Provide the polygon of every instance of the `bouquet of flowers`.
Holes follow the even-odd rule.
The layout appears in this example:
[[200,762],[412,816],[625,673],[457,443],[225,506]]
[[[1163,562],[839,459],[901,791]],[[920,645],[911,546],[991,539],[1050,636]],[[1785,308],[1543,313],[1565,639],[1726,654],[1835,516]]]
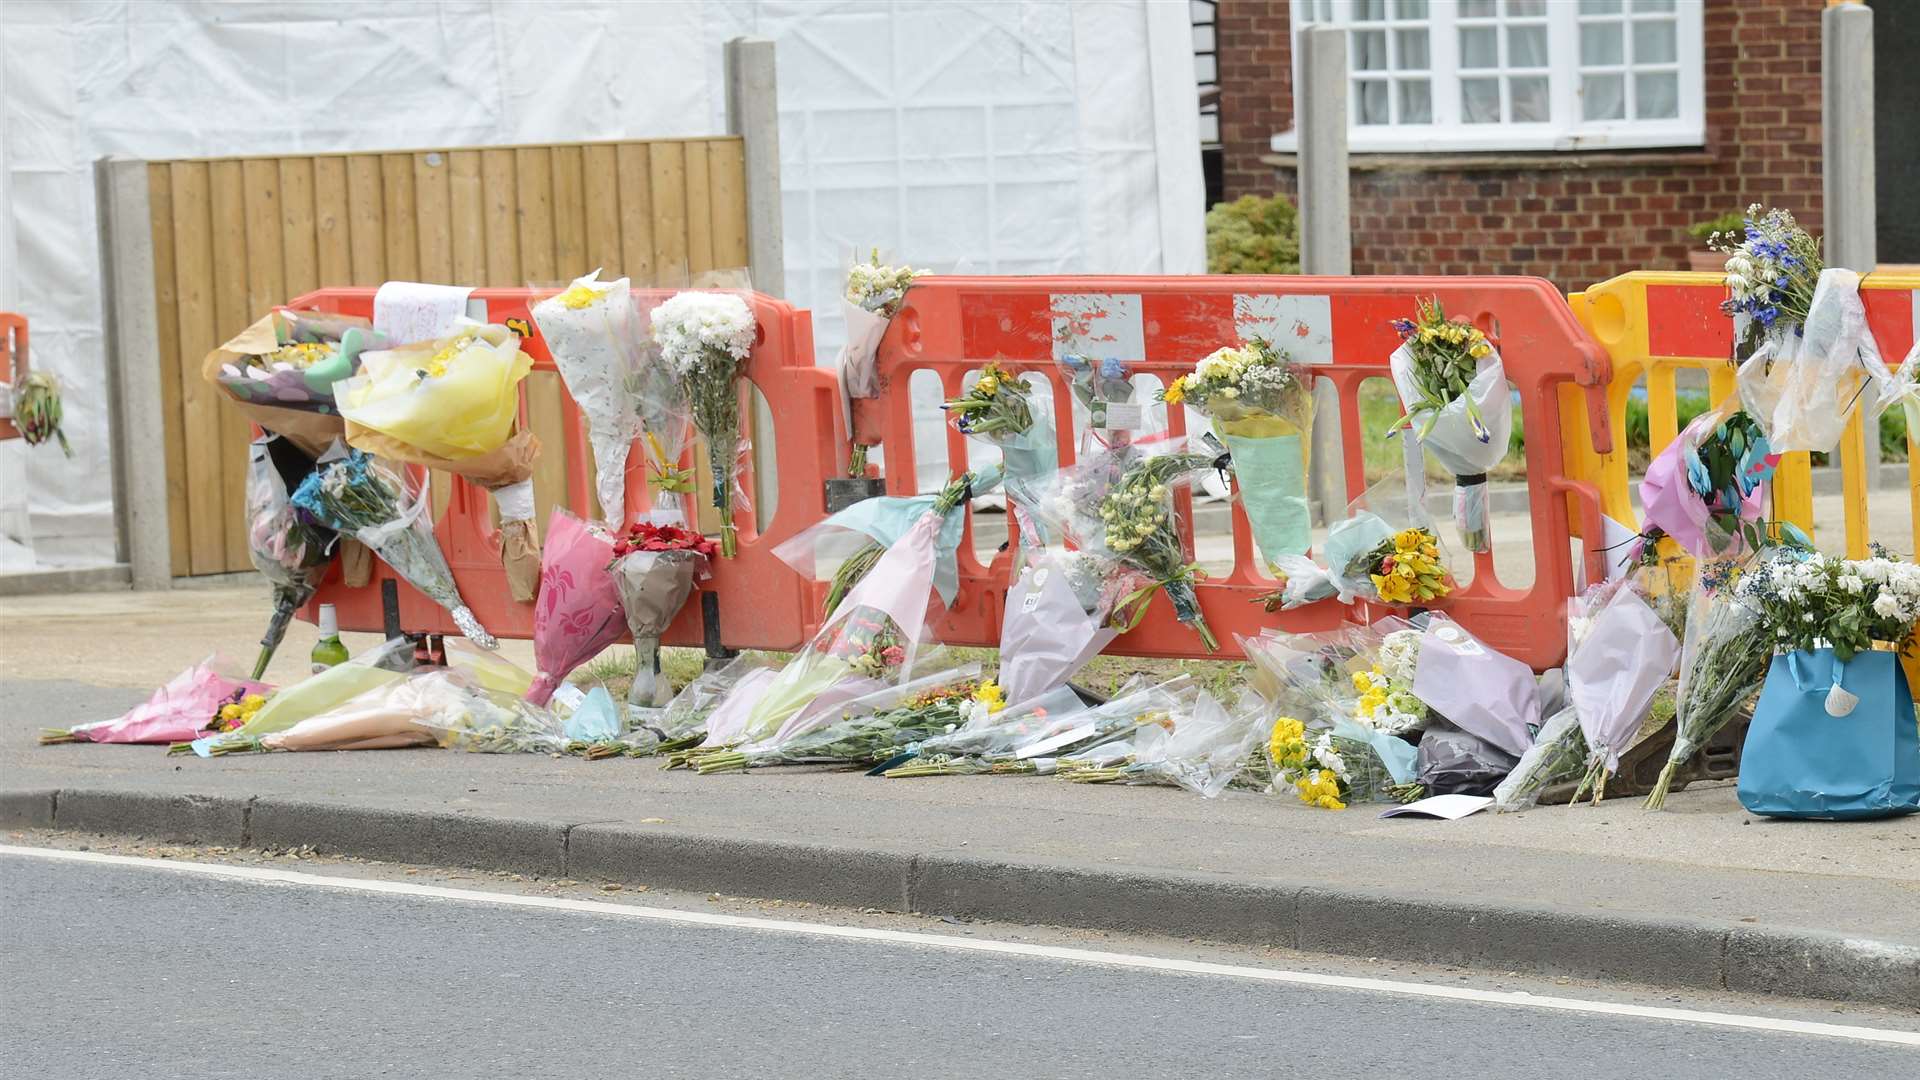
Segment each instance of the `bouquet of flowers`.
[[262,677],[296,610],[310,601],[328,564],[337,534],[295,509],[288,493],[290,486],[295,489],[315,467],[313,459],[287,440],[270,434],[252,441],[246,489],[246,517],[249,557],[255,567],[272,586],[274,607],[253,671],[253,679]]
[[81,742],[102,743],[175,743],[196,739],[210,731],[218,732],[236,729],[257,713],[272,690],[271,686],[222,673],[226,664],[217,656],[211,656],[181,672],[153,692],[148,700],[116,718],[88,723],[62,729],[44,729],[38,738],[41,745]]
[[1369,744],[1341,734],[1335,729],[1311,729],[1298,718],[1282,716],[1275,721],[1267,739],[1267,756],[1273,776],[1274,793],[1289,792],[1309,807],[1340,811],[1353,803],[1393,801],[1395,788],[1400,784]]
[[1188,404],[1210,417],[1214,431],[1229,449],[1242,503],[1261,552],[1271,563],[1283,556],[1305,556],[1311,542],[1311,521],[1306,490],[1307,454],[1313,415],[1312,377],[1262,338],[1238,346],[1221,348],[1200,361],[1194,371],[1175,378],[1160,395],[1167,404]]
[[1697,557],[1707,558],[1760,548],[1766,485],[1780,459],[1754,418],[1729,402],[1694,419],[1649,465],[1640,489],[1647,522]]
[[[1415,318],[1395,320],[1391,325],[1403,341],[1390,357],[1391,373],[1405,412],[1387,434],[1405,431],[1456,476],[1454,515],[1466,549],[1477,553],[1490,550],[1487,516],[1486,472],[1506,455],[1511,435],[1510,391],[1499,354],[1482,332],[1462,317],[1448,318],[1436,297],[1418,302]],[[1417,449],[1406,454],[1406,482],[1416,498],[1424,499],[1425,464]]]
[[[637,382],[637,398],[643,431],[642,442],[649,486],[661,496],[671,496],[684,514],[683,523],[694,520],[691,502],[696,492],[696,472],[684,463],[687,448],[693,441],[693,422],[685,392],[674,373],[661,363],[647,362],[642,365]],[[655,499],[656,507],[664,500]]]
[[1372,655],[1377,646],[1370,627],[1343,627],[1332,631],[1292,634],[1265,627],[1259,634],[1235,636],[1252,666],[1249,685],[1281,714],[1313,717],[1353,712],[1352,700],[1356,676],[1373,671]]
[[419,673],[369,690],[332,709],[308,718],[285,730],[260,737],[249,749],[265,751],[335,751],[391,749],[435,745],[435,734],[421,723],[442,710],[462,708],[474,691],[451,671],[439,670]]
[[659,638],[689,597],[696,578],[705,572],[716,545],[699,534],[680,527],[636,524],[613,542],[610,571],[636,648],[636,669],[628,700],[635,705],[664,704],[665,685],[658,681]]
[[[998,448],[1003,459],[1008,495],[1031,506],[1036,486],[1059,467],[1052,420],[1033,405],[1031,388],[1017,375],[996,362],[989,362],[975,381],[960,396],[942,403],[957,431]],[[1036,536],[1043,544],[1050,538]]]
[[882,265],[876,248],[869,263],[855,263],[848,271],[842,304],[847,336],[837,366],[849,397],[864,398],[878,397],[880,389],[876,365],[878,346],[892,317],[897,313],[913,280],[924,272],[905,266]]
[[1486,645],[1458,624],[1437,614],[1429,617],[1419,643],[1411,689],[1421,702],[1454,725],[1517,758],[1524,755],[1541,723],[1538,683],[1530,667]]
[[1859,295],[1860,275],[1846,269],[1824,267],[1818,242],[1797,225],[1790,211],[1749,206],[1742,236],[1715,234],[1709,246],[1728,255],[1724,278],[1730,294],[1721,309],[1735,320],[1737,380],[1741,402],[1778,452],[1833,450],[1858,400],[1861,380],[1885,371]]
[[1904,643],[1920,621],[1920,565],[1879,556],[1863,560],[1835,559],[1816,552],[1793,551],[1762,562],[1741,578],[1735,592],[1759,613],[1771,636],[1774,649],[1791,652],[1830,648],[1843,663],[1881,643]]
[[1011,760],[1018,745],[1070,728],[1089,711],[1070,687],[1058,687],[1038,697],[998,709],[969,707],[964,723],[952,731],[935,735],[907,748],[874,771],[889,778],[899,778],[982,773],[990,770],[994,762]]
[[993,681],[980,681],[981,665],[972,663],[883,689],[846,703],[839,717],[790,735],[695,757],[693,763],[700,773],[707,774],[787,764],[851,764],[867,766],[895,757],[902,749],[955,729],[977,712],[992,714],[1004,709],[1005,699]]
[[722,521],[721,556],[731,558],[736,554],[735,497],[735,465],[740,452],[738,376],[742,373],[756,337],[757,325],[746,300],[729,293],[687,291],[676,294],[652,312],[652,339],[660,349],[661,361],[685,388],[694,424],[706,441],[713,478],[713,504]]
[[1360,695],[1354,703],[1353,718],[1364,726],[1396,736],[1416,735],[1431,721],[1431,711],[1413,690],[1420,659],[1423,631],[1408,626],[1388,632],[1381,641],[1371,664],[1366,670],[1354,671],[1351,676],[1353,689]]
[[640,352],[644,338],[641,319],[626,278],[601,283],[598,270],[574,281],[567,290],[534,304],[531,313],[571,397],[586,418],[596,466],[596,488],[603,518],[617,526],[626,523],[625,473],[631,445],[641,432],[639,397]]
[[1024,567],[1007,594],[1003,617],[998,678],[1012,702],[1023,702],[1065,683],[1093,657],[1101,652],[1121,632],[1114,623],[1120,603],[1147,583],[1141,574],[1120,562],[1088,552],[1054,548]]
[[558,506],[550,516],[547,541],[542,559],[541,586],[534,614],[533,639],[538,672],[525,698],[535,706],[545,706],[570,672],[619,639],[626,629],[620,590],[609,566],[615,561],[613,537],[603,529],[587,523]]
[[830,581],[822,616],[831,616],[850,591],[867,575],[889,547],[909,533],[921,518],[931,513],[940,520],[935,545],[933,587],[944,603],[951,603],[958,591],[957,551],[966,519],[959,509],[1000,483],[1001,469],[994,467],[982,474],[967,472],[952,480],[937,494],[910,496],[884,496],[864,499],[807,528],[774,549],[774,554],[809,580],[816,580],[822,554],[846,550],[846,536],[866,541],[841,560]]
[[[1725,563],[1701,565],[1681,647],[1675,702],[1676,743],[1646,802],[1647,809],[1662,809],[1676,771],[1731,720],[1742,703],[1754,693],[1771,657],[1771,644],[1758,611],[1736,591],[1732,566]],[[1784,551],[1774,551],[1765,558],[1787,557]]]
[[1117,357],[1093,358],[1075,353],[1065,353],[1057,361],[1079,406],[1087,412],[1089,433],[1104,447],[1126,440],[1130,430],[1142,426],[1144,420],[1141,409],[1133,404],[1134,388],[1126,363]]
[[267,315],[205,357],[202,376],[221,391],[254,425],[290,438],[316,457],[344,431],[334,396],[334,384],[355,374],[364,351],[384,348],[388,342],[364,319],[312,311],[282,310]]
[[306,719],[332,710],[364,693],[402,678],[412,668],[413,644],[407,637],[397,637],[272,694],[259,708],[246,715],[238,727],[197,737],[188,745],[171,749],[188,750],[203,758],[236,751],[256,749],[259,737],[290,729]]
[[635,726],[650,733],[643,745],[637,744],[626,751],[628,756],[669,755],[696,749],[705,741],[710,718],[736,687],[750,680],[764,684],[777,670],[769,657],[759,653],[743,653],[721,665],[704,671],[685,686],[663,707],[629,709]]
[[569,740],[562,720],[551,711],[521,698],[489,692],[477,692],[462,696],[458,701],[415,721],[430,732],[441,747],[475,753],[542,753],[556,755],[564,753]]
[[742,741],[754,742],[774,736],[789,724],[899,681],[911,671],[913,656],[926,630],[939,516],[931,513],[922,516],[905,538],[893,544],[820,629],[807,647],[782,670],[747,714]]
[[1164,589],[1178,619],[1193,628],[1210,653],[1219,647],[1201,612],[1193,583],[1204,573],[1192,560],[1175,520],[1174,492],[1198,473],[1225,466],[1217,444],[1203,438],[1153,444],[1132,442],[1094,456],[1057,473],[1041,512],[1062,526],[1078,547],[1112,557],[1143,573],[1149,582],[1117,603],[1125,629],[1137,624],[1156,589]]
[[997,717],[924,742],[919,749],[920,760],[887,771],[889,778],[984,772],[1016,774],[1051,774],[1060,760],[1076,761],[1077,767],[1088,767],[1087,757],[1104,764],[1131,755],[1131,747],[1118,754],[1093,754],[1097,750],[1131,738],[1150,724],[1172,731],[1177,717],[1191,714],[1201,692],[1184,673],[1156,686],[1133,682],[1105,704],[1086,709],[1065,687],[1035,700],[1038,704],[1005,710]]
[[1650,711],[1654,695],[1665,682],[1677,661],[1681,643],[1645,598],[1633,577],[1591,591],[1585,599],[1569,601],[1569,625],[1582,621],[1577,651],[1570,651],[1565,667],[1568,699],[1577,716],[1591,757],[1574,799],[1590,788],[1596,803],[1603,798],[1606,778],[1618,769],[1619,755],[1628,748]]
[[532,359],[519,350],[519,337],[503,326],[464,323],[455,334],[438,340],[364,353],[359,373],[334,385],[348,445],[391,461],[440,469],[466,478],[491,492],[499,512],[503,561],[516,601],[532,600],[538,571],[538,544],[533,532],[534,498],[531,478],[540,443],[529,431],[514,432],[520,384],[531,369]]
[[498,642],[481,625],[460,596],[453,575],[433,533],[428,493],[424,478],[417,486],[361,450],[351,450],[341,457],[323,459],[319,467],[302,482],[292,498],[294,505],[333,530],[355,537],[381,557],[393,570],[433,601],[447,609],[464,636],[485,648],[495,648]]
[[59,380],[48,371],[30,371],[11,388],[11,414],[27,446],[38,446],[50,439],[56,439],[67,459],[74,456],[62,426],[64,412]]
[[1266,704],[1253,694],[1231,713],[1206,692],[1197,693],[1190,713],[1173,715],[1170,729],[1158,724],[1141,725],[1133,738],[1128,761],[1095,765],[1061,759],[1058,771],[1059,778],[1080,783],[1156,784],[1181,787],[1207,798],[1215,798],[1231,784],[1244,767],[1249,752],[1266,736]]
[[1369,539],[1373,542],[1347,558],[1335,577],[1344,597],[1348,591],[1392,605],[1427,606],[1450,595],[1455,583],[1442,562],[1436,535],[1425,527],[1410,527],[1392,533],[1380,519],[1364,510],[1360,517],[1347,519],[1329,537],[1327,545],[1330,562],[1345,548],[1343,541]]

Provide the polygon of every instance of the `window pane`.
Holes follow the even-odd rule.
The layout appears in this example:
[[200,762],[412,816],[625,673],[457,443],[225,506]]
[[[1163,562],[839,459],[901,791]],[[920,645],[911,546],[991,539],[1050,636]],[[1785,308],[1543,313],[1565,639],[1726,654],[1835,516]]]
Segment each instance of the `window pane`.
[[1622,5],[1621,0],[1580,0],[1580,15],[1614,14],[1619,13]]
[[1669,20],[1644,20],[1635,22],[1633,26],[1633,57],[1635,64],[1672,63],[1676,58],[1676,24]]
[[1511,120],[1516,123],[1545,122],[1550,119],[1550,101],[1547,77],[1515,77],[1509,80],[1509,90],[1511,98],[1512,114]]
[[1587,75],[1582,78],[1581,94],[1583,103],[1582,111],[1583,119],[1591,121],[1625,119],[1624,82],[1621,75]]
[[1209,55],[1196,55],[1194,59],[1196,82],[1203,84],[1212,84],[1216,78],[1216,57]]
[[1423,124],[1432,122],[1431,111],[1430,86],[1426,80],[1409,80],[1398,83],[1399,92],[1400,124]]
[[1634,12],[1670,12],[1675,10],[1674,0],[1634,0],[1633,6]]
[[1498,66],[1496,30],[1490,27],[1482,28],[1467,28],[1460,30],[1460,67],[1465,68],[1494,68]]
[[1364,125],[1385,125],[1391,122],[1389,107],[1389,84],[1383,80],[1371,80],[1358,83],[1359,113],[1357,123]]
[[1385,71],[1388,67],[1386,36],[1385,31],[1355,31],[1352,35],[1354,64],[1355,70],[1364,71]]
[[1430,67],[1428,32],[1424,30],[1404,30],[1396,31],[1396,46],[1398,53],[1396,61],[1396,70],[1409,71],[1424,71]]
[[1395,6],[1396,12],[1396,17],[1402,19],[1424,19],[1428,17],[1428,9],[1427,0],[1398,0]]
[[1623,31],[1620,23],[1584,23],[1580,29],[1580,59],[1583,66],[1616,65],[1624,63],[1623,40]]
[[1545,26],[1508,27],[1508,50],[1506,67],[1545,67],[1547,62],[1547,30]]
[[1459,7],[1459,16],[1466,18],[1492,17],[1495,13],[1495,5],[1494,0],[1460,0]]
[[1531,17],[1543,15],[1545,11],[1545,0],[1506,0],[1505,13],[1511,17]]
[[1501,119],[1498,78],[1478,78],[1461,80],[1461,112],[1463,121],[1467,123],[1499,123]]
[[1385,20],[1386,15],[1386,0],[1355,0],[1352,6],[1354,20],[1362,22]]
[[1635,113],[1637,119],[1672,119],[1678,117],[1678,91],[1677,74],[1670,72],[1639,74],[1635,75]]

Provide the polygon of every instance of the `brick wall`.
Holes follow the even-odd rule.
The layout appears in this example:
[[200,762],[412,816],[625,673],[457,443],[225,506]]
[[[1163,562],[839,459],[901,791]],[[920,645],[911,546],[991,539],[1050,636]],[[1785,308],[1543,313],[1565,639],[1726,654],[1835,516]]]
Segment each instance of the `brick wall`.
[[[1706,0],[1704,21],[1707,146],[1692,151],[1500,155],[1499,164],[1428,167],[1415,154],[1357,161],[1351,184],[1355,273],[1528,274],[1549,278],[1563,289],[1575,289],[1636,268],[1684,268],[1691,241],[1683,231],[1690,223],[1756,202],[1787,207],[1816,235],[1821,227],[1820,10],[1819,0]],[[1269,56],[1287,43],[1244,46],[1264,20],[1286,21],[1285,3],[1226,3],[1221,4],[1222,127],[1227,139],[1227,195],[1296,191],[1291,167],[1267,168],[1257,182],[1236,158],[1241,123],[1256,126],[1272,114],[1285,117],[1267,136],[1290,125],[1291,106],[1245,90],[1229,93],[1231,74],[1255,55]],[[1227,33],[1230,8],[1258,9],[1236,17],[1241,36]],[[1228,115],[1237,101],[1246,115]]]
[[1271,136],[1292,126],[1292,71],[1290,59],[1290,14],[1287,0],[1219,0],[1216,9],[1216,35],[1220,97],[1220,120],[1225,194],[1228,201],[1245,194],[1271,194],[1277,189],[1274,168],[1260,159],[1270,154]]

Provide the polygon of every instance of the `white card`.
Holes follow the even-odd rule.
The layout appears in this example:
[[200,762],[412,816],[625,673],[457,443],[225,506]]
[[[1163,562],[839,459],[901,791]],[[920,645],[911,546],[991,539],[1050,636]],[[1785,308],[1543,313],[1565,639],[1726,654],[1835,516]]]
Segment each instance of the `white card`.
[[1105,405],[1105,430],[1135,430],[1145,426],[1145,410],[1142,404],[1135,402],[1110,402]]
[[1430,817],[1447,820],[1456,820],[1483,810],[1494,802],[1493,798],[1460,794],[1446,794],[1431,797],[1384,810],[1379,816],[1385,818],[1404,816]]
[[550,700],[557,707],[569,712],[577,709],[585,700],[586,692],[580,689],[577,685],[566,683],[558,687],[551,696]]

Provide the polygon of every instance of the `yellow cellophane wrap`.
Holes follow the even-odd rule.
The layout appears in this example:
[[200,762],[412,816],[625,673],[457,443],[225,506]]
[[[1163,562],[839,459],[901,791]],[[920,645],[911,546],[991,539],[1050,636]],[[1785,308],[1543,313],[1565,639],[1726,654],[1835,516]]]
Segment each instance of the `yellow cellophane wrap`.
[[500,326],[476,326],[446,339],[362,354],[360,373],[336,385],[335,391],[341,413],[350,424],[379,433],[424,453],[450,459],[470,458],[499,448],[510,435],[518,406],[517,385],[531,369],[532,359],[518,349],[518,337]]

